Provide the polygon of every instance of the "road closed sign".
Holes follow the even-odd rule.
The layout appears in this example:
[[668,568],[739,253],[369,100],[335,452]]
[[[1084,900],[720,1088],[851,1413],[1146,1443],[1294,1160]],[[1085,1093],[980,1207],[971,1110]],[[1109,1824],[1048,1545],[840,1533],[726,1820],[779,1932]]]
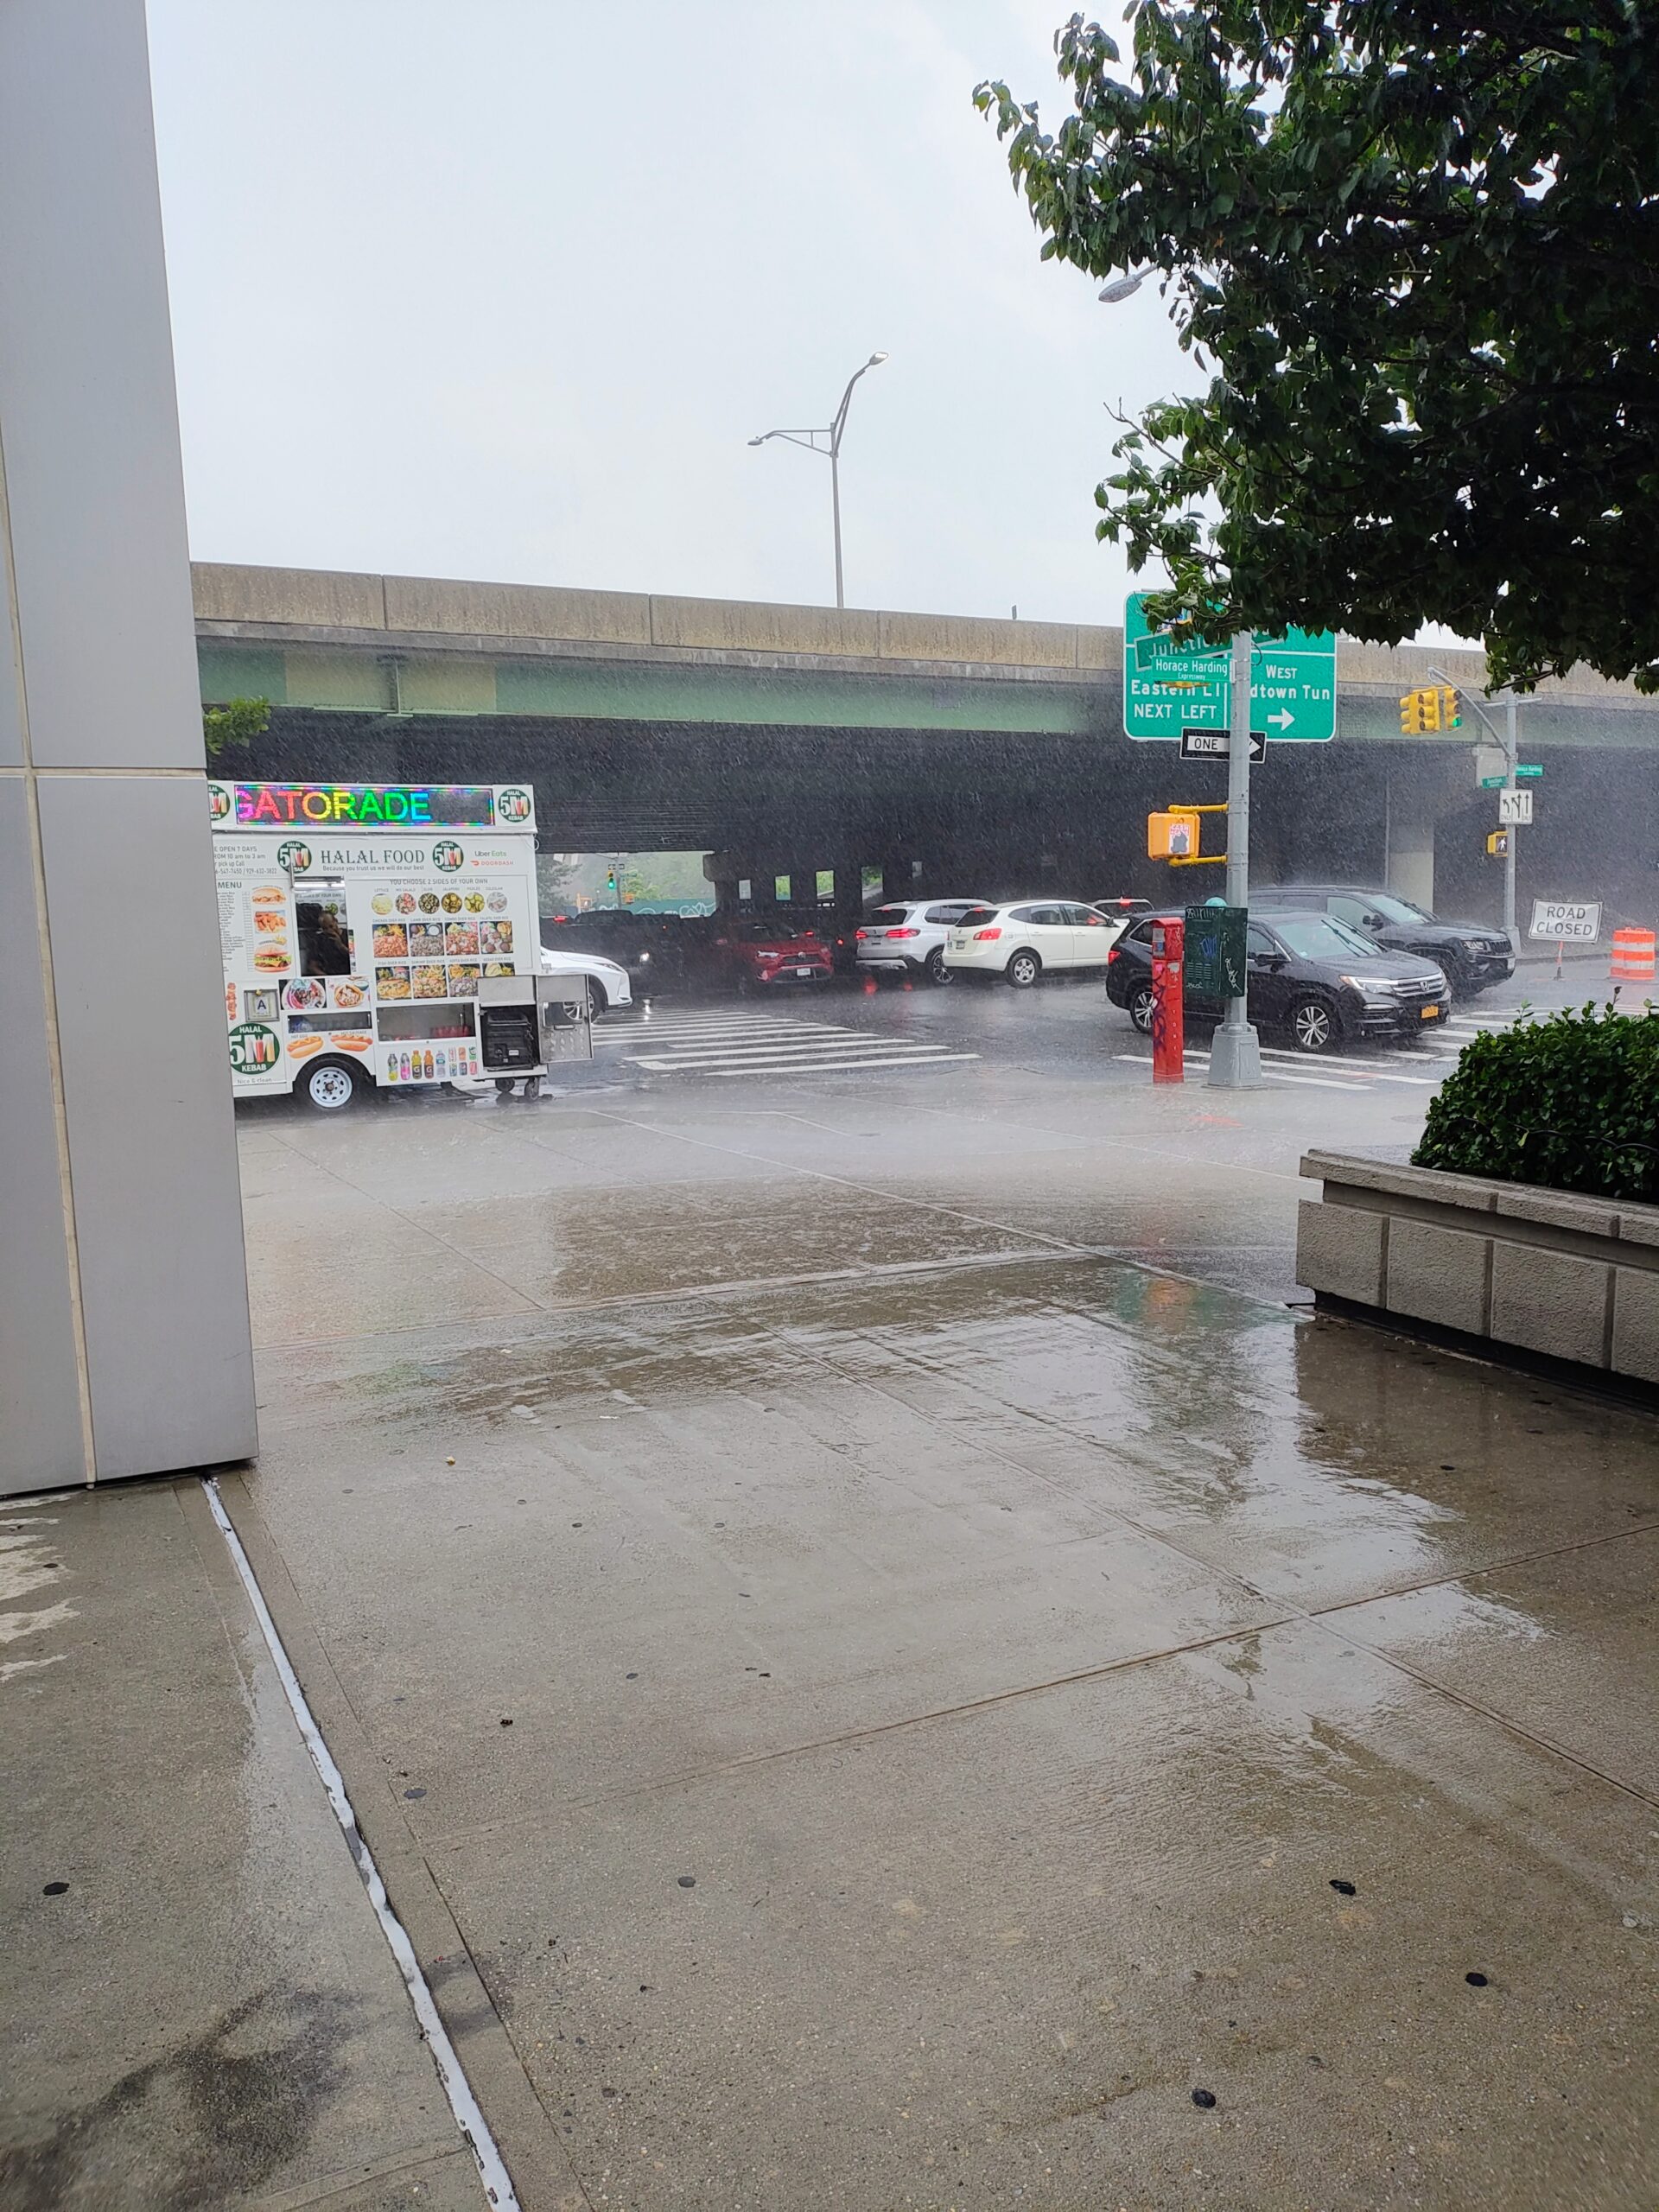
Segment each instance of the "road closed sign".
[[1535,899],[1529,933],[1529,938],[1558,941],[1595,941],[1600,933],[1601,911],[1600,903]]

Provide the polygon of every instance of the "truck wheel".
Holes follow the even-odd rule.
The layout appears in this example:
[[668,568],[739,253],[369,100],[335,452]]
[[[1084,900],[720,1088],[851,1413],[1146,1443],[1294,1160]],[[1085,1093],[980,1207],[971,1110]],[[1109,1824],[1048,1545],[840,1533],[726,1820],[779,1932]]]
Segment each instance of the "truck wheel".
[[1042,964],[1038,956],[1029,950],[1023,950],[1012,956],[1004,971],[1008,983],[1018,989],[1030,988],[1037,982],[1042,971]]
[[355,1103],[361,1083],[358,1071],[347,1063],[335,1059],[321,1059],[312,1064],[305,1071],[300,1087],[308,1103],[318,1111],[337,1113],[347,1110]]

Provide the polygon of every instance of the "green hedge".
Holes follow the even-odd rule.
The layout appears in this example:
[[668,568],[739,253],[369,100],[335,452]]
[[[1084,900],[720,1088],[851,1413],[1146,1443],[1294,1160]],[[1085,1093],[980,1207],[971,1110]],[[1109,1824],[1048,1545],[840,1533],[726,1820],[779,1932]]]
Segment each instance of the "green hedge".
[[1456,1067],[1430,1104],[1424,1135],[1412,1159],[1414,1165],[1605,1197],[1659,1201],[1659,1011],[1621,1015],[1612,1005],[1524,1020],[1514,1029],[1479,1035],[1463,1051]]

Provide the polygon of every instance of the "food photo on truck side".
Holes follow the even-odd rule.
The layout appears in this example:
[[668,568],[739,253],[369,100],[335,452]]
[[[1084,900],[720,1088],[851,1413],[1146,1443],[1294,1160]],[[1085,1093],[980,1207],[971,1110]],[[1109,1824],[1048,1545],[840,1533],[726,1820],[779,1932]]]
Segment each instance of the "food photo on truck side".
[[341,1112],[366,1090],[475,1081],[480,1075],[478,1014],[480,981],[539,969],[533,798],[525,785],[311,785],[211,781],[209,789],[232,1088],[238,1099],[301,1093],[319,1111]]

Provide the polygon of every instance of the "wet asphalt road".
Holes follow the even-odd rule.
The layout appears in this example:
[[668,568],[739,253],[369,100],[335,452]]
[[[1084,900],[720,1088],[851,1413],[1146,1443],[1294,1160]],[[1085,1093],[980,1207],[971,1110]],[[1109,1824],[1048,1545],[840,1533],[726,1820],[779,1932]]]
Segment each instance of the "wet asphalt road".
[[[407,1096],[334,1123],[284,1105],[241,1119],[264,1449],[224,1492],[526,2206],[825,2212],[1461,2207],[1651,2209],[1659,2183],[1653,2048],[1659,1796],[1652,1593],[1659,1550],[1659,1430],[1649,1418],[1294,1308],[1296,1159],[1307,1144],[1410,1144],[1429,1092],[1400,1084],[1154,1093],[1092,989],[825,998],[810,1016],[876,1040],[921,1037],[970,1057],[873,1070],[791,1066],[772,1035],[725,1077],[666,1018],[607,1030],[597,1064],[540,1101]],[[249,1984],[283,1991],[281,2018],[335,2022],[329,2065],[210,2170],[223,2203],[431,2202],[343,2183],[340,2146],[366,2112],[384,2168],[438,2155],[395,2007],[351,1937],[327,1847],[264,1725],[219,1735],[189,1773],[213,1806],[214,1892],[244,1900],[239,1951],[181,1885],[139,1915],[180,2035],[209,2033]],[[130,1499],[68,1500],[50,1537],[85,1620],[38,1686],[42,1763],[88,1729],[95,1641],[130,1617],[107,1563]],[[143,1732],[108,1728],[95,1745],[105,1787],[130,1795],[160,1859],[187,1849],[136,1768]],[[226,1648],[208,1622],[169,1663],[181,1744]],[[124,2114],[133,2166],[180,2156],[176,2105]],[[290,1854],[319,1854],[321,1922],[294,1916],[302,1875],[271,1848],[274,1820]],[[99,2064],[81,2040],[54,2077],[33,2049],[22,2091]],[[475,2201],[451,2161],[439,2202]]]

